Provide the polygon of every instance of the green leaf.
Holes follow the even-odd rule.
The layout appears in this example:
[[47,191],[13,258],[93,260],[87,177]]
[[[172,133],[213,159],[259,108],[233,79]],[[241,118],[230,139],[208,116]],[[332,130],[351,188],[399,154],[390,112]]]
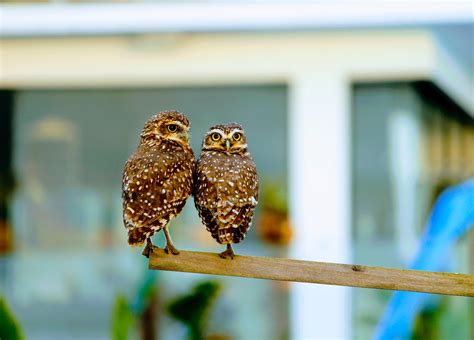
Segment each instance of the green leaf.
[[184,323],[188,327],[190,339],[204,339],[204,330],[211,310],[220,290],[220,283],[216,281],[205,281],[196,285],[189,294],[176,298],[169,304],[168,309],[169,313],[176,319]]
[[0,297],[0,339],[5,340],[17,340],[24,339],[23,333],[18,323],[5,301]]
[[118,296],[115,302],[112,319],[112,340],[127,340],[130,328],[134,325],[134,316],[132,311],[128,303],[126,298],[123,296]]

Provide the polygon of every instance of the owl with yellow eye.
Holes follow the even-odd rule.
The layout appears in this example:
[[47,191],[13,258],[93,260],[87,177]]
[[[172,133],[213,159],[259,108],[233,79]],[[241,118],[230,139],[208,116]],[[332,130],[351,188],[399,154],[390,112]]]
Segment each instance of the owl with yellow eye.
[[248,150],[247,138],[241,125],[234,123],[224,125],[218,125],[211,127],[205,135],[202,144],[201,153],[196,165],[194,184],[194,195],[195,205],[202,221],[206,228],[217,242],[226,246],[226,250],[219,255],[223,258],[234,258],[232,244],[242,241],[251,225],[255,207],[258,202],[258,179],[256,166]]

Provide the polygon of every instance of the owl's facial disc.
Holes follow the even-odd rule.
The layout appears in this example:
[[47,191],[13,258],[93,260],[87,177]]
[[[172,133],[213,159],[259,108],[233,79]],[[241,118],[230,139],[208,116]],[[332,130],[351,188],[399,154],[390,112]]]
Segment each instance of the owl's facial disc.
[[166,120],[159,123],[157,127],[154,132],[155,138],[160,139],[160,138],[177,141],[179,143],[183,144],[188,144],[189,140],[189,127],[185,125],[181,122],[177,120]]
[[211,129],[206,135],[204,139],[203,146],[203,150],[210,150],[223,152],[228,153],[236,153],[240,152],[245,149],[246,149],[247,145],[245,141],[245,137],[242,130],[238,129],[234,129],[231,131],[227,131],[219,129]]
[[147,147],[153,147],[160,143],[163,140],[172,140],[184,146],[189,146],[189,120],[180,112],[174,110],[172,111],[163,111],[153,116],[146,122],[141,134],[140,145]]
[[203,141],[202,148],[204,150],[225,151],[224,142],[225,144],[225,133],[220,129],[211,129],[213,130],[208,131],[205,136]]
[[238,153],[243,151],[247,149],[246,137],[243,130],[239,129],[240,128],[236,128],[232,130],[231,130],[229,134],[227,136],[228,143],[231,147],[227,150],[232,153]]

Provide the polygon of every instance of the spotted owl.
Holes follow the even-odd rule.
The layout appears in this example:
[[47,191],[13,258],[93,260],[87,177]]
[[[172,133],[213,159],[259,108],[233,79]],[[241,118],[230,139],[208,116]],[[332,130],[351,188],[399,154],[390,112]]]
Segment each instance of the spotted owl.
[[153,245],[150,238],[155,233],[163,229],[166,240],[165,252],[175,254],[180,253],[173,244],[168,229],[169,222],[181,212],[193,188],[193,174],[195,161],[193,152],[189,145],[188,133],[190,125],[188,119],[181,113],[177,111],[165,111],[155,115],[147,121],[142,131],[140,142],[136,151],[130,156],[125,165],[122,182],[123,214],[124,224],[128,232],[128,243],[133,246],[140,246],[148,242],[142,254],[148,258],[153,249]]
[[234,257],[232,244],[242,241],[251,225],[254,210],[258,202],[258,180],[256,166],[248,151],[247,140],[242,126],[236,123],[224,125],[217,125],[213,127],[205,134],[200,155],[196,165],[194,184],[194,201],[200,217],[204,225],[218,243],[226,245],[226,250],[219,255],[223,258]]

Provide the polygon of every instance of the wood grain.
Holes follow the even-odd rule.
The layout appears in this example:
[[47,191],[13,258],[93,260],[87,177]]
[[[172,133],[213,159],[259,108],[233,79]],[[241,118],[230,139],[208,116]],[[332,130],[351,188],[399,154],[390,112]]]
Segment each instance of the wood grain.
[[400,290],[450,295],[474,297],[474,275],[397,269],[369,266],[316,262],[278,258],[243,256],[236,256],[233,260],[220,258],[217,254],[201,252],[181,251],[179,255],[168,255],[161,249],[155,248],[149,260],[149,268],[159,270],[254,278],[345,286],[394,290]]

